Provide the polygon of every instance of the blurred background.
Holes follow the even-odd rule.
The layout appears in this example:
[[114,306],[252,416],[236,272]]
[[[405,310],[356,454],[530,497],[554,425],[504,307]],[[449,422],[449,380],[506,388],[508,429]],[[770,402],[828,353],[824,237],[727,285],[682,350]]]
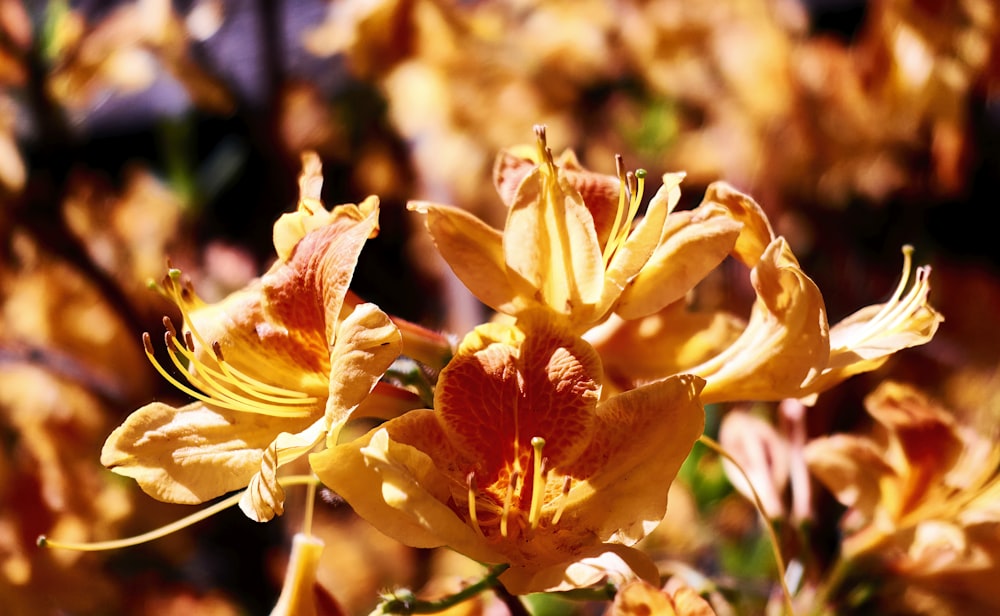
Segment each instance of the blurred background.
[[[1000,9],[993,0],[669,0],[492,1],[399,0],[0,1],[0,614],[257,614],[269,611],[279,592],[289,536],[301,522],[301,509],[290,503],[285,518],[260,526],[234,510],[156,543],[112,553],[86,555],[35,549],[38,534],[88,542],[136,534],[188,514],[190,509],[157,503],[98,464],[103,440],[129,412],[151,400],[184,402],[146,363],[140,337],[174,309],[145,285],[165,273],[167,258],[191,276],[202,298],[215,301],[262,272],[272,260],[271,223],[296,203],[300,152],[315,149],[324,161],[326,205],[359,201],[371,193],[382,198],[381,234],[363,252],[353,289],[392,314],[459,335],[488,316],[455,287],[405,201],[427,199],[462,206],[500,227],[506,214],[491,181],[492,161],[500,148],[533,141],[532,124],[545,123],[554,152],[570,147],[588,168],[613,173],[615,153],[654,176],[685,170],[682,207],[697,206],[709,182],[724,179],[757,199],[824,294],[831,322],[890,295],[900,272],[902,244],[915,245],[917,263],[932,263],[932,302],[947,318],[935,340],[820,397],[808,420],[810,435],[852,430],[866,422],[861,399],[887,377],[915,382],[970,423],[994,431],[1000,416],[1000,245],[990,214],[1000,197]],[[417,588],[480,570],[448,553],[404,549],[354,517],[346,505],[323,501],[316,524],[328,547],[320,582],[347,613],[368,613],[379,590],[398,585]],[[728,486],[717,463],[689,487],[693,532],[662,531],[657,544],[707,572],[767,580],[751,507]],[[744,312],[754,299],[744,273],[726,267],[706,283],[712,302]],[[833,550],[838,510],[829,499],[816,507]]]

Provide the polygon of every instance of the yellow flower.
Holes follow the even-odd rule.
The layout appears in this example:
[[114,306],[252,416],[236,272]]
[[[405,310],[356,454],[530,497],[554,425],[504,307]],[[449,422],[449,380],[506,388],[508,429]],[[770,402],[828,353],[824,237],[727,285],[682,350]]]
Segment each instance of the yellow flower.
[[[624,388],[679,372],[697,374],[708,381],[701,398],[705,403],[741,400],[775,400],[810,397],[855,374],[879,368],[895,351],[929,342],[943,318],[928,303],[930,267],[919,267],[909,288],[912,248],[904,248],[904,266],[900,284],[888,302],[863,308],[832,327],[828,325],[825,306],[820,290],[801,268],[784,238],[775,236],[761,207],[749,197],[724,184],[713,184],[699,208],[724,209],[743,226],[731,255],[750,268],[750,279],[757,296],[748,323],[742,324],[729,315],[689,313],[682,302],[666,307],[658,314],[629,322],[616,317],[585,335],[600,352],[609,374]],[[647,348],[652,352],[635,353],[634,348]]]
[[413,547],[448,546],[480,562],[511,564],[500,579],[511,592],[519,593],[593,583],[592,568],[581,562],[611,553],[643,578],[658,578],[647,556],[629,547],[650,531],[664,516],[669,485],[703,427],[703,413],[697,396],[703,381],[685,374],[600,401],[601,360],[589,344],[552,322],[542,318],[521,320],[519,326],[495,323],[481,326],[465,337],[454,359],[442,373],[435,394],[435,410],[415,410],[386,423],[359,439],[310,456],[311,465],[324,484],[345,498],[360,515],[391,536]]
[[619,157],[617,178],[583,169],[569,150],[556,160],[546,145],[544,128],[536,127],[537,147],[512,149],[499,155],[493,175],[500,195],[509,209],[506,224],[502,234],[462,209],[422,202],[411,203],[410,208],[426,214],[426,225],[440,252],[456,274],[481,301],[501,313],[518,316],[539,308],[577,333],[605,320],[614,311],[629,319],[647,315],[680,298],[718,264],[732,248],[741,227],[721,208],[702,210],[697,217],[688,212],[671,213],[678,200],[683,173],[667,174],[643,217],[637,218],[643,192],[645,172],[626,173]]
[[688,586],[682,585],[672,592],[655,587],[643,581],[636,581],[628,584],[619,590],[607,616],[715,616],[716,614],[709,603]]
[[921,591],[919,601],[932,601],[930,596],[962,598],[958,605],[982,605],[975,613],[992,613],[1000,608],[1000,594],[995,583],[1000,573],[1000,473],[1000,449],[993,440],[958,424],[950,413],[907,385],[887,381],[866,399],[865,406],[877,423],[872,435],[861,436],[842,434],[816,439],[808,444],[804,453],[811,472],[848,508],[842,522],[846,536],[842,545],[842,559],[849,562],[866,556],[878,560],[894,575],[910,580]]
[[164,286],[180,309],[185,319],[180,332],[165,318],[167,353],[178,370],[185,371],[191,387],[177,380],[157,362],[148,334],[143,337],[148,357],[169,381],[198,401],[176,408],[156,401],[134,412],[107,438],[100,461],[116,473],[135,478],[144,491],[163,501],[189,504],[200,503],[230,491],[250,486],[239,505],[248,516],[261,522],[283,512],[284,491],[276,481],[276,469],[323,443],[334,444],[340,427],[366,397],[401,350],[400,334],[387,315],[372,304],[344,302],[357,259],[366,240],[377,231],[378,202],[373,196],[359,205],[341,205],[328,212],[318,199],[322,179],[318,156],[304,155],[304,169],[300,179],[301,195],[297,211],[283,216],[274,226],[274,241],[279,259],[267,273],[244,289],[211,306],[201,302],[173,269]]

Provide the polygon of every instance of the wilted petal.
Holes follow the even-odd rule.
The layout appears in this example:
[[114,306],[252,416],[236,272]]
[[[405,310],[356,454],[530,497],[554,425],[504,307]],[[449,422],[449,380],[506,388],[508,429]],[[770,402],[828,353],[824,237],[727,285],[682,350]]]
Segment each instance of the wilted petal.
[[[754,500],[750,487],[751,485],[760,499],[765,517],[773,519],[783,517],[785,509],[782,495],[789,478],[790,454],[788,442],[780,436],[771,424],[743,410],[732,410],[723,417],[719,432],[719,442],[743,469],[741,473],[729,459],[723,459],[723,467],[727,477],[734,488],[750,501]],[[743,473],[751,479],[749,485]]]
[[134,412],[108,438],[102,451],[101,463],[118,474],[134,478],[145,492],[160,500],[184,504],[197,504],[230,491],[243,488],[254,474],[259,471],[264,450],[282,429],[298,424],[302,429],[309,425],[309,418],[291,419],[211,408],[199,403],[176,408],[160,403],[152,403]]

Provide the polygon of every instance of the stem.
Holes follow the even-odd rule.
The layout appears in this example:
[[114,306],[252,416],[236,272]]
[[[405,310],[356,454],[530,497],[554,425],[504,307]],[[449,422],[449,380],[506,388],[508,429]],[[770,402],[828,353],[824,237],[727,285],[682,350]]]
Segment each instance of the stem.
[[[438,613],[461,603],[487,590],[492,589],[503,599],[502,593],[507,592],[498,581],[498,576],[509,568],[510,564],[501,564],[492,568],[487,575],[477,582],[452,595],[433,601],[426,601],[417,599],[410,592],[400,593],[384,601],[378,608],[382,614],[427,614]],[[512,611],[512,616],[529,616],[522,604],[520,613]]]

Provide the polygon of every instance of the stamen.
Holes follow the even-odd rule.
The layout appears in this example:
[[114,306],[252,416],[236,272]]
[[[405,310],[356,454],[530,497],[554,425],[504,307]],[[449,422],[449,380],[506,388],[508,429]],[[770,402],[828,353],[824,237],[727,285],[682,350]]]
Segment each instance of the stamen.
[[913,284],[904,296],[912,268],[912,255],[914,251],[913,246],[907,245],[903,247],[904,263],[900,281],[891,298],[886,302],[875,316],[854,335],[851,346],[855,346],[873,336],[901,327],[905,327],[909,318],[925,305],[930,289],[928,281],[930,270],[928,266],[918,267],[915,272]]
[[479,536],[485,539],[485,536],[479,523],[476,499],[478,492],[474,470],[467,475],[468,499],[468,507],[471,524]]
[[508,484],[501,516],[500,527],[501,534],[504,538],[508,538],[508,521],[513,495],[517,490],[520,477],[520,471],[516,470],[510,476],[509,484]]
[[162,320],[165,329],[172,335],[176,338],[177,333],[172,321],[168,316],[164,316]]
[[[36,540],[36,544],[41,547],[79,551],[103,551],[128,547],[152,541],[187,527],[211,516],[238,503],[246,490],[244,490],[222,500],[200,511],[152,531],[132,537],[118,540],[88,543],[64,542],[50,539],[44,535],[40,535]],[[316,485],[318,481],[313,475],[299,475],[281,478],[279,482],[284,488],[296,485]]]
[[639,169],[634,172],[625,172],[623,160],[620,155],[616,155],[616,167],[620,183],[619,202],[616,217],[603,252],[604,265],[607,267],[615,253],[625,244],[632,230],[632,225],[641,204],[644,188],[644,181],[647,174],[645,170]]
[[532,437],[531,444],[534,450],[533,467],[533,481],[531,502],[529,512],[529,525],[531,529],[536,528],[540,520],[541,509],[544,501],[545,483],[545,464],[541,454],[545,443],[545,439],[540,437]]
[[572,477],[568,476],[564,476],[561,492],[561,497],[556,512],[552,519],[552,524],[557,525],[568,503],[568,498],[572,485]]
[[[179,359],[178,354],[189,361],[194,370],[188,373],[188,378],[191,383],[208,393],[212,399],[223,399],[238,405],[243,405],[245,410],[276,416],[302,416],[309,413],[307,408],[297,411],[281,408],[275,408],[275,405],[301,406],[306,404],[310,399],[290,399],[286,396],[277,396],[251,390],[228,376],[225,371],[226,363],[221,364],[222,372],[208,366],[197,359],[192,351],[179,345],[169,332],[165,332],[165,339],[169,355],[174,364],[181,372],[187,368]],[[238,391],[233,391],[224,384],[234,385]],[[253,397],[243,396],[238,392],[243,392]],[[313,403],[319,401],[312,398]]]
[[[275,416],[296,417],[304,416],[309,413],[309,409],[305,408],[299,410],[276,408],[272,406],[265,406],[261,402],[234,397],[227,391],[217,388],[212,392],[217,396],[209,396],[186,385],[181,382],[167,371],[154,356],[154,351],[148,331],[143,333],[143,344],[147,358],[161,376],[180,391],[200,401],[220,407],[243,412],[253,412]],[[186,369],[177,357],[177,351],[187,357],[191,353],[174,342],[169,332],[165,332],[165,338],[168,338],[168,354],[175,365],[182,371]],[[307,404],[311,399],[305,398],[297,402],[301,404]],[[204,363],[198,366],[205,369]],[[206,385],[202,380],[199,385]]]

